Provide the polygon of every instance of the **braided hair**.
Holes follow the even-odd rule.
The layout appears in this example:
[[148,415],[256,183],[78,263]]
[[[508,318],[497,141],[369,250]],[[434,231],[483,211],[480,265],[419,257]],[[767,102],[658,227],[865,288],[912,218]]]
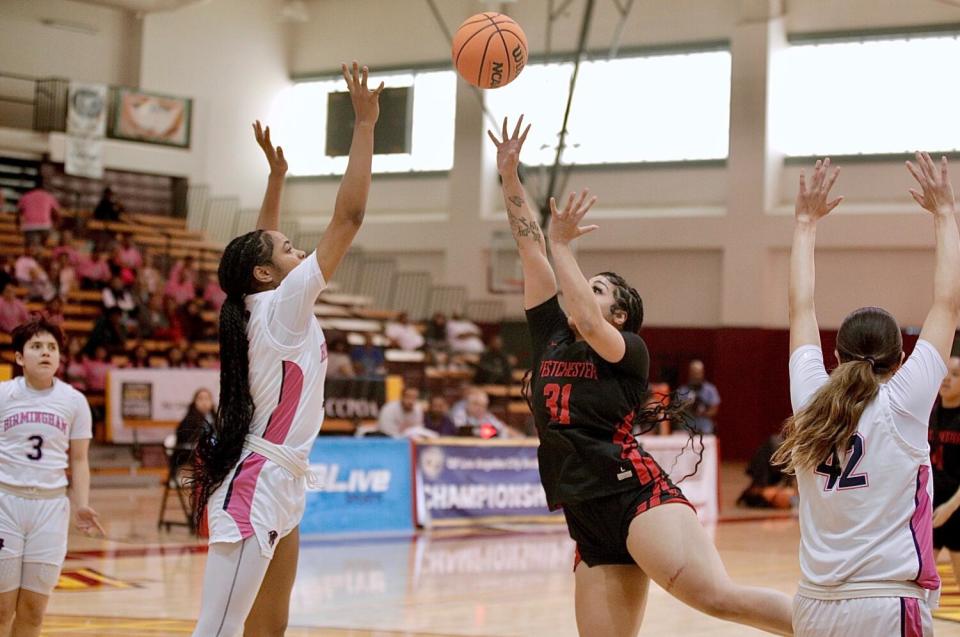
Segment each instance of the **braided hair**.
[[218,270],[219,284],[227,296],[219,315],[219,341],[221,361],[220,378],[220,395],[216,417],[212,426],[208,427],[200,434],[194,454],[193,473],[190,479],[197,497],[193,520],[198,526],[203,518],[208,500],[239,460],[254,412],[254,405],[249,386],[249,370],[248,339],[246,333],[248,314],[243,297],[260,290],[253,273],[255,267],[272,263],[273,243],[271,236],[263,230],[256,230],[237,237],[228,244],[221,259]]
[[[662,422],[670,422],[673,430],[683,429],[687,431],[689,438],[675,460],[674,465],[688,446],[697,451],[698,458],[693,470],[682,478],[677,483],[696,474],[702,461],[704,447],[701,433],[693,427],[693,420],[689,412],[690,400],[683,400],[676,390],[667,395],[654,394],[648,388],[632,413],[632,422],[640,435],[656,430]],[[614,298],[611,312],[622,311],[627,315],[626,322],[618,329],[622,332],[638,334],[643,324],[644,310],[642,298],[636,289],[630,286],[624,278],[615,272],[605,271],[596,275],[605,277],[612,285]],[[521,387],[521,393],[532,413],[534,409],[532,397],[533,368],[524,374]]]

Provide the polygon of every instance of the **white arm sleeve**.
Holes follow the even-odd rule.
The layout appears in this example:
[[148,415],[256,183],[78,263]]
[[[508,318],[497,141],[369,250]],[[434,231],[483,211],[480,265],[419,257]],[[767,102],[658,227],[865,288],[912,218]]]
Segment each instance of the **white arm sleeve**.
[[794,414],[805,407],[821,387],[827,382],[829,378],[824,366],[822,350],[814,345],[806,345],[796,348],[790,358],[789,367],[791,402]]
[[70,428],[69,439],[73,440],[78,439],[88,439],[92,438],[92,416],[90,407],[84,395],[77,392],[76,397],[76,408],[74,418]]
[[887,384],[894,423],[900,433],[909,444],[920,449],[926,448],[930,414],[941,384],[947,373],[946,365],[937,350],[926,340],[918,340],[912,354]]
[[314,307],[318,296],[326,284],[314,251],[285,277],[276,290],[271,300],[271,306],[268,311],[268,327],[273,338],[279,343],[286,346],[295,346],[302,342],[311,321],[315,321]]

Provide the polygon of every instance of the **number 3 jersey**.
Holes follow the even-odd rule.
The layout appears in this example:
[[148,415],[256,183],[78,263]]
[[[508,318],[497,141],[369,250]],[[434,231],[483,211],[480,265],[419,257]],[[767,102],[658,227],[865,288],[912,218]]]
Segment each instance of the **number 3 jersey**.
[[[919,339],[911,356],[889,381],[880,384],[878,395],[865,407],[847,451],[826,459],[816,468],[797,472],[800,501],[800,561],[802,576],[799,594],[823,600],[890,596],[925,597],[925,592],[940,589],[932,544],[932,480],[927,437],[928,417],[947,369],[940,355],[930,343]],[[797,348],[790,357],[790,388],[794,414],[806,406],[828,379],[820,347],[808,345]]]
[[577,341],[555,296],[542,304],[526,311],[532,344],[533,366],[530,394],[534,418],[540,440],[538,455],[540,475],[551,509],[630,490],[658,487],[662,472],[653,459],[639,448],[632,434],[634,409],[642,403],[647,391],[649,356],[645,343],[637,334],[623,333],[626,349],[623,359],[615,364],[602,359],[585,341]]
[[12,380],[0,382],[0,483],[20,487],[47,489],[66,487],[68,482],[65,471],[68,465],[68,451],[71,440],[92,438],[92,419],[89,406],[83,394],[57,378],[48,390],[37,390],[29,387],[23,376]]

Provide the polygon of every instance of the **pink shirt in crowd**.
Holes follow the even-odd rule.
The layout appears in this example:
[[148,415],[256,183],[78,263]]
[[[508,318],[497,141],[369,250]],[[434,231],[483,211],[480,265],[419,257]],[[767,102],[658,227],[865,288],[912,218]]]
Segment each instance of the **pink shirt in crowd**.
[[120,266],[125,268],[136,269],[142,267],[143,261],[141,253],[135,246],[131,246],[130,248],[120,249],[117,256],[117,261]]
[[105,390],[107,374],[111,367],[110,361],[100,361],[92,359],[84,360],[84,366],[86,373],[85,379],[87,389],[95,391],[101,391]]
[[0,297],[0,331],[10,333],[15,328],[29,318],[29,312],[25,304],[20,299],[14,299],[11,303],[2,297]]
[[52,261],[58,261],[60,254],[68,254],[68,262],[75,267],[79,265],[81,261],[81,254],[74,246],[58,246],[52,249]]
[[41,230],[49,230],[52,226],[52,215],[54,210],[59,208],[59,204],[54,196],[42,189],[34,189],[21,196],[18,206],[21,215],[20,226],[22,231]]
[[108,263],[103,261],[87,259],[79,266],[78,271],[81,277],[93,281],[108,281],[111,277],[111,271]]
[[20,283],[25,284],[29,282],[33,279],[33,273],[34,269],[40,269],[39,263],[32,257],[24,255],[19,257],[16,261],[14,271],[15,277]]
[[215,309],[219,311],[223,304],[226,298],[226,293],[224,292],[216,281],[209,281],[204,291],[203,300]]

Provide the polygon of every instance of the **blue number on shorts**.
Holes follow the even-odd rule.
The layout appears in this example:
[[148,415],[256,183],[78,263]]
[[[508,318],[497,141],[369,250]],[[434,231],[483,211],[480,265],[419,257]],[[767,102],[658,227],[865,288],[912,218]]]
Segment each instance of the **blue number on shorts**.
[[34,443],[33,450],[34,453],[26,455],[27,459],[36,460],[40,460],[42,457],[42,446],[44,441],[42,436],[38,435],[33,435],[27,439]]
[[862,438],[859,433],[851,437],[849,455],[845,465],[841,471],[839,459],[835,453],[825,462],[817,466],[815,473],[828,477],[823,491],[829,491],[837,487],[841,490],[859,488],[868,486],[868,477],[866,473],[851,475],[861,461],[864,451],[864,444]]

